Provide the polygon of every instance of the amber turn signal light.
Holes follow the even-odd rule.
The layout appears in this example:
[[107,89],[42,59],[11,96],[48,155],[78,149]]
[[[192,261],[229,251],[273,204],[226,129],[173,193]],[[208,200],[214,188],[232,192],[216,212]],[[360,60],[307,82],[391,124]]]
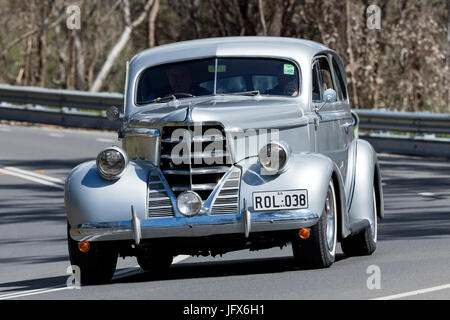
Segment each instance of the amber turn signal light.
[[89,251],[90,247],[90,245],[88,241],[87,240],[83,240],[78,243],[78,248],[81,252],[85,253]]
[[306,239],[310,237],[310,229],[306,228],[301,228],[298,232],[299,237],[302,239]]

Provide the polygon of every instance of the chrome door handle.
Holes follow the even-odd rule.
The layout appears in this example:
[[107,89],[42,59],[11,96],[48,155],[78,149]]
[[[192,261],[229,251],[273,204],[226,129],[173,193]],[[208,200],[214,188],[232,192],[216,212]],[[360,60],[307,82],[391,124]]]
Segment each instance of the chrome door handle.
[[349,127],[355,126],[354,125],[354,123],[352,122],[347,122],[342,124],[341,123],[341,127],[346,131],[344,132],[348,133]]

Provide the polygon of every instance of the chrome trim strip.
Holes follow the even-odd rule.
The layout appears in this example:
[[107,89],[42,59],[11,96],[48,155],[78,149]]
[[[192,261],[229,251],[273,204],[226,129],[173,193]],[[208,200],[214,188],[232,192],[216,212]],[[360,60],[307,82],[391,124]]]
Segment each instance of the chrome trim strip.
[[[149,210],[160,209],[172,209],[172,206],[149,206]],[[169,200],[171,199],[167,198],[168,201],[171,201]]]
[[185,170],[163,170],[164,175],[165,174],[174,175],[188,175],[192,174],[193,175],[210,174],[219,173],[223,173],[227,172],[230,168],[231,167],[227,167],[223,166],[225,167],[213,167],[207,168],[209,167],[201,168],[192,168],[191,171]]
[[[211,142],[222,141],[226,141],[226,138],[222,136],[223,137],[213,136],[204,136],[200,137],[198,136],[194,136],[190,142]],[[184,141],[186,139],[182,138],[167,138],[160,140],[165,143],[179,143]]]
[[[213,206],[214,207],[238,207],[238,201],[232,203],[218,204],[214,203]],[[221,199],[217,197],[216,199]],[[236,195],[235,197],[237,197]]]
[[152,202],[153,201],[158,201],[165,200],[169,200],[171,199],[167,196],[168,197],[162,197],[150,198]]
[[165,159],[176,160],[180,160],[198,158],[220,158],[229,156],[231,155],[227,152],[213,152],[209,153],[199,152],[194,152],[187,155],[181,155],[163,154],[162,153],[161,158]]
[[158,129],[138,128],[126,128],[123,133],[125,134],[123,135],[129,137],[136,136],[155,137],[159,137],[160,135],[160,130]]
[[148,191],[150,192],[149,193],[165,192],[166,192],[166,189],[152,189]]
[[174,186],[170,189],[173,191],[182,191],[191,190],[195,191],[202,190],[214,190],[217,184],[211,183],[208,184],[193,184],[190,186]]

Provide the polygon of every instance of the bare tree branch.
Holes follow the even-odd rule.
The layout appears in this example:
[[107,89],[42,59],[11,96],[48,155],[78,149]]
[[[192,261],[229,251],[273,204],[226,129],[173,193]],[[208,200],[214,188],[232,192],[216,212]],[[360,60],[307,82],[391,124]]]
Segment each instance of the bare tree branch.
[[156,18],[158,14],[160,6],[160,0],[155,0],[155,1],[150,11],[149,16],[148,29],[149,31],[148,47],[152,47],[155,46],[155,24]]
[[267,36],[267,29],[264,14],[263,2],[262,0],[258,0],[259,13],[260,19],[262,25],[263,31],[263,35],[266,36]]
[[115,61],[123,49],[130,38],[133,29],[143,22],[154,2],[154,0],[148,0],[142,12],[137,19],[132,22],[131,20],[130,13],[129,0],[123,0],[122,5],[126,25],[117,43],[113,47],[90,89],[91,92],[98,92],[101,88],[105,79],[108,75]]

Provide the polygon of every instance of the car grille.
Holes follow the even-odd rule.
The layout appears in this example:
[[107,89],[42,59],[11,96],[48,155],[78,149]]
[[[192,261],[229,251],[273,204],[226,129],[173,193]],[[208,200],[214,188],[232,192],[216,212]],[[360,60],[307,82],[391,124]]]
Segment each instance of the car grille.
[[[197,192],[203,200],[206,200],[226,172],[230,171],[231,165],[231,161],[227,146],[225,132],[221,125],[200,125],[194,128],[194,125],[183,124],[175,126],[165,126],[162,131],[161,140],[161,153],[160,168],[167,182],[175,196],[177,196],[184,191],[191,190]],[[219,207],[228,203],[219,203],[222,202],[232,202],[235,210],[237,206],[238,188],[233,197],[229,197],[230,201],[226,200],[225,194],[221,197],[216,197],[217,205],[212,211],[216,214],[220,213]],[[231,206],[223,206],[225,211],[230,210]],[[232,189],[227,189],[228,193]],[[233,171],[229,176],[235,172]]]
[[230,214],[235,214],[239,212],[239,192],[241,172],[238,168],[234,167],[225,179],[221,188],[218,194],[214,200],[213,204],[211,208],[211,215]]
[[148,218],[168,217],[173,216],[174,212],[170,198],[168,195],[163,183],[157,171],[155,170],[150,173],[148,184]]

